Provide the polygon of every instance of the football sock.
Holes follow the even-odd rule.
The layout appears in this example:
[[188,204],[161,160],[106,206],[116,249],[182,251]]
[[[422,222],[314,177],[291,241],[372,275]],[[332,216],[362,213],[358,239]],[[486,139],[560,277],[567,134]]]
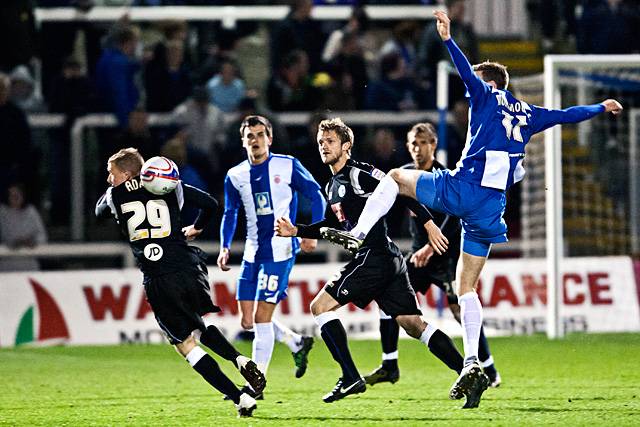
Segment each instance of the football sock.
[[296,333],[284,325],[279,321],[275,319],[272,319],[273,327],[276,340],[280,342],[285,343],[293,353],[298,352],[302,347],[302,336]]
[[482,366],[487,374],[491,376],[495,376],[496,371],[493,358],[490,352],[488,341],[484,333],[484,328],[481,328],[479,341],[478,356]]
[[381,218],[390,210],[394,203],[399,192],[399,188],[397,183],[391,177],[387,175],[380,182],[372,194],[368,198],[356,225],[351,231],[352,235],[360,239],[364,238],[378,221]]
[[257,323],[254,325],[255,331],[255,337],[253,341],[253,345],[252,358],[256,363],[261,372],[266,375],[268,367],[272,354],[274,346],[274,331],[272,322],[266,323]]
[[497,374],[497,369],[495,368],[494,361],[492,356],[491,356],[486,360],[482,361],[482,358],[481,361],[481,365],[485,374],[487,374],[490,378],[491,379],[495,378]]
[[382,358],[382,366],[388,370],[396,370],[398,366],[397,362],[398,356],[398,348],[399,326],[396,320],[386,315],[381,311],[380,325],[379,327],[381,338],[382,349],[383,353]]
[[216,326],[208,326],[204,332],[200,335],[200,342],[209,348],[217,354],[227,360],[234,362],[240,354],[228,340],[222,334]]
[[458,298],[461,309],[461,322],[463,329],[463,342],[465,359],[464,362],[465,366],[478,360],[478,349],[480,333],[482,326],[482,307],[478,296],[476,292],[472,291],[464,294]]
[[322,337],[334,359],[342,367],[342,377],[344,381],[348,383],[356,380],[360,378],[359,373],[352,359],[348,346],[346,332],[342,324],[334,312],[326,312],[314,317],[314,319],[320,328]]
[[202,348],[196,346],[186,355],[186,359],[194,369],[197,372],[211,385],[223,394],[229,397],[235,404],[239,403],[241,392],[227,376],[220,370],[219,366],[212,357],[205,352]]
[[451,369],[459,373],[460,373],[463,367],[463,357],[456,348],[450,338],[440,330],[428,324],[420,337],[420,341],[427,345],[430,351]]

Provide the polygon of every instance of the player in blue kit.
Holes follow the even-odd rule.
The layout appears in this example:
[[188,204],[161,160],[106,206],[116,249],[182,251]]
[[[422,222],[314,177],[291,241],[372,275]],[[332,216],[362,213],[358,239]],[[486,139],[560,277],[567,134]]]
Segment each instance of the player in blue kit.
[[[224,182],[225,208],[220,230],[221,248],[217,265],[224,271],[228,270],[229,250],[236,227],[238,211],[243,206],[246,215],[247,231],[245,247],[236,294],[242,316],[241,323],[244,329],[254,328],[253,358],[265,376],[273,351],[274,339],[286,343],[292,352],[296,368],[295,376],[299,378],[305,373],[307,366],[307,356],[313,344],[313,338],[299,335],[272,318],[276,305],[287,296],[288,279],[297,253],[301,250],[309,252],[315,249],[318,240],[279,237],[273,234],[276,218],[286,217],[295,222],[299,192],[311,202],[312,221],[316,222],[324,218],[325,202],[319,185],[299,161],[291,156],[270,153],[273,135],[270,121],[263,116],[247,116],[241,124],[240,133],[248,159],[229,170]],[[252,391],[247,387],[244,391]]]
[[525,156],[525,145],[534,134],[561,123],[577,123],[604,112],[619,114],[623,108],[617,100],[608,99],[599,104],[572,107],[564,110],[551,110],[528,104],[517,99],[507,90],[508,78],[506,67],[498,63],[485,62],[472,67],[450,36],[450,21],[445,12],[436,11],[437,28],[468,91],[470,102],[470,119],[466,146],[455,170],[441,170],[430,172],[401,169],[394,169],[383,179],[369,198],[357,225],[349,233],[333,230],[328,238],[349,248],[358,247],[371,228],[390,209],[398,194],[413,197],[428,207],[460,218],[462,226],[462,251],[456,274],[457,290],[461,313],[465,359],[465,367],[451,389],[450,398],[467,396],[465,408],[478,406],[481,395],[488,385],[488,380],[478,362],[478,344],[482,320],[482,307],[476,291],[478,280],[492,244],[507,241],[507,227],[503,217],[506,204],[505,190],[524,177],[523,161]]

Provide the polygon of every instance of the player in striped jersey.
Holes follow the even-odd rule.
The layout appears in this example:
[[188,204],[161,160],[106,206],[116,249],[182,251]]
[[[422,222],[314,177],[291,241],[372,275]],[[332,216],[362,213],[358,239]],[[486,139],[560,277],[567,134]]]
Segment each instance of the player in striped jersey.
[[572,107],[564,110],[551,110],[528,104],[515,98],[507,89],[508,73],[504,65],[488,62],[472,66],[450,36],[450,21],[445,12],[436,10],[437,28],[468,91],[470,102],[470,119],[466,145],[455,170],[429,172],[394,169],[383,179],[369,199],[356,227],[346,237],[335,232],[335,240],[348,247],[358,246],[374,225],[391,207],[398,194],[413,197],[428,207],[460,218],[463,230],[461,246],[462,252],[456,276],[458,298],[461,309],[465,358],[465,367],[450,391],[450,398],[467,395],[466,407],[476,407],[488,382],[478,362],[478,345],[482,319],[482,307],[476,291],[478,280],[492,244],[507,242],[507,227],[503,217],[506,204],[505,190],[524,177],[523,161],[525,156],[525,147],[532,135],[558,124],[581,122],[604,112],[619,114],[623,108],[616,100],[608,99],[599,104]]
[[222,246],[218,259],[218,266],[223,270],[228,270],[229,250],[236,227],[238,211],[243,206],[246,215],[247,235],[236,295],[242,315],[241,325],[246,329],[254,328],[253,358],[265,375],[272,355],[275,339],[288,345],[293,354],[297,379],[305,374],[307,363],[307,356],[313,344],[313,338],[299,335],[272,318],[276,305],[287,296],[288,277],[294,263],[296,254],[301,250],[308,252],[316,248],[317,240],[278,237],[274,235],[275,219],[284,216],[295,222],[299,192],[311,202],[312,221],[319,221],[324,217],[325,202],[317,182],[298,160],[291,156],[270,153],[273,136],[271,123],[263,116],[247,116],[241,124],[240,133],[248,159],[229,170],[225,179],[225,208],[220,230]]

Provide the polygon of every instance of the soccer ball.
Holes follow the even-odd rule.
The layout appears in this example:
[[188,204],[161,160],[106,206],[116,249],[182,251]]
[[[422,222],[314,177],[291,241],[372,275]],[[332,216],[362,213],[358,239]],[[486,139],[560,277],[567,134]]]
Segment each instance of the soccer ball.
[[141,177],[141,183],[144,188],[152,194],[161,195],[169,193],[175,189],[180,179],[177,165],[171,160],[165,157],[157,156],[149,159],[143,164],[140,175]]

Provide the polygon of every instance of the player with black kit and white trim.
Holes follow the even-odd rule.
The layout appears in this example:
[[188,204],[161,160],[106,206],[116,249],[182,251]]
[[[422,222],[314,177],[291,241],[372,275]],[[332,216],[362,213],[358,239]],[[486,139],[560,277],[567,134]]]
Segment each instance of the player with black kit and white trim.
[[[213,304],[210,292],[205,253],[198,248],[187,244],[201,233],[204,226],[211,218],[217,206],[217,201],[207,193],[178,181],[176,189],[165,194],[153,194],[145,189],[141,183],[140,174],[144,159],[134,147],[119,150],[108,159],[108,182],[110,186],[98,202],[95,210],[96,216],[104,218],[110,217],[116,220],[128,241],[142,273],[147,300],[151,306],[158,324],[166,334],[169,341],[187,361],[209,384],[233,400],[240,416],[251,416],[253,411],[257,407],[255,399],[239,390],[223,372],[213,358],[197,345],[196,339],[225,359],[231,361],[253,388],[263,390],[267,382],[253,361],[239,353],[214,325],[206,325],[202,317],[209,313],[219,312],[220,308]],[[185,204],[199,208],[200,212],[193,224],[183,228],[179,214]],[[158,157],[169,164],[170,160]]]
[[[366,386],[353,361],[348,346],[346,332],[336,313],[337,309],[351,302],[362,309],[375,300],[383,311],[396,319],[409,335],[425,344],[433,354],[455,372],[461,372],[463,359],[448,336],[422,319],[414,292],[409,283],[405,261],[398,247],[389,239],[385,220],[381,219],[354,255],[353,259],[320,291],[311,304],[311,310],[323,338],[334,359],[342,367],[342,374],[334,389],[323,397],[324,402],[329,403],[366,390]],[[287,217],[277,219],[276,229],[277,235],[316,238],[323,237],[324,228],[332,226],[348,231],[361,213],[367,199],[384,174],[373,166],[352,160],[350,155],[354,140],[353,131],[338,118],[320,122],[317,138],[319,151],[323,162],[330,167],[333,175],[326,188],[328,204],[324,220],[310,225],[293,225]],[[430,240],[437,251],[441,252],[446,249],[447,241],[433,221],[428,211],[418,203],[407,199],[410,209],[420,217],[427,230]]]

